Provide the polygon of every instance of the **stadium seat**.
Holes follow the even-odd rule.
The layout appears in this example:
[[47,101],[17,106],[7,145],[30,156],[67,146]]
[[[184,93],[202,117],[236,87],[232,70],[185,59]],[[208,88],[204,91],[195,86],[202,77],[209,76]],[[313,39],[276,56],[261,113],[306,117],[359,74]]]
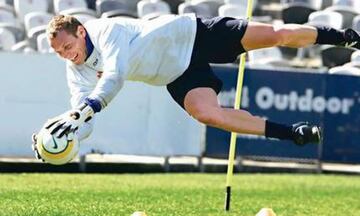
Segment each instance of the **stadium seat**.
[[218,11],[220,6],[224,4],[220,2],[215,0],[193,0],[191,3],[194,5],[205,5],[209,10],[212,18],[213,17],[218,16]]
[[256,67],[261,67],[272,68],[278,66],[283,66],[281,67],[289,66],[289,62],[285,59],[284,59],[280,50],[278,47],[270,47],[272,48],[268,48],[253,50],[248,52],[248,62],[249,66]]
[[193,5],[189,2],[183,2],[185,3],[181,3],[178,7],[178,12],[179,14],[192,13],[196,14],[199,17],[209,18],[211,17],[211,13],[210,8],[209,8],[205,5],[196,5],[198,6]]
[[333,67],[342,65],[350,61],[351,60],[351,56],[355,49],[343,47],[335,46],[323,46],[322,50],[321,51],[321,56],[322,62],[325,67],[331,68]]
[[137,12],[139,17],[143,19],[150,19],[156,17],[160,15],[166,14],[170,14],[171,13],[170,6],[165,2],[161,0],[142,0],[138,2],[137,7]]
[[85,14],[74,14],[73,16],[77,19],[83,24],[88,21],[94,19],[96,19],[96,17],[91,15]]
[[35,43],[28,40],[25,40],[21,41],[17,43],[11,47],[11,50],[15,52],[20,52],[29,53],[36,52],[36,45]]
[[46,33],[43,33],[39,35],[38,36],[36,40],[37,42],[37,51],[41,53],[53,53],[54,51],[51,47],[48,41]]
[[317,11],[310,14],[308,20],[308,24],[313,25],[320,25],[332,27],[338,29],[339,29],[342,27],[343,23],[343,18],[341,14],[337,12],[333,11],[329,11],[323,10],[325,11]]
[[34,12],[47,12],[49,8],[49,2],[45,0],[14,0],[14,5],[15,11],[20,22],[23,23],[24,21],[24,17],[27,13]]
[[360,15],[359,15],[355,17],[354,16],[352,27],[353,29],[360,32]]
[[289,4],[285,6],[282,10],[282,18],[285,24],[286,23],[290,23],[303,24],[307,22],[308,20],[309,15],[313,12],[315,12],[315,9],[310,6],[312,5],[301,3],[289,3]]
[[54,3],[54,12],[57,14],[65,14],[69,15],[80,14],[88,14],[94,16],[96,16],[96,12],[95,11],[88,8],[85,0],[54,0],[53,5]]
[[8,51],[12,49],[10,48],[16,43],[16,39],[14,34],[12,32],[5,28],[0,28],[0,50],[4,50]]
[[55,0],[53,1],[54,11],[57,15],[58,14],[62,11],[64,10],[76,8],[87,8],[87,3],[83,0]]
[[[232,4],[245,5],[245,6],[247,5],[247,1],[241,0],[224,0],[224,3],[227,4]],[[253,0],[253,8],[255,8],[257,4],[258,0]]]
[[349,65],[342,65],[344,66],[340,66],[334,67],[329,69],[328,73],[331,74],[345,75],[356,76],[360,76],[360,68],[358,67],[353,66]]
[[44,12],[30,12],[25,15],[24,20],[25,29],[27,34],[27,37],[32,40],[35,40],[38,35],[44,32],[45,32],[47,25],[53,16],[54,15]]
[[353,6],[353,2],[357,0],[333,0],[332,5],[335,6],[347,6],[351,7]]
[[341,13],[343,17],[343,24],[342,28],[351,28],[352,26],[353,21],[354,17],[355,17],[360,14],[351,7],[349,6],[332,6],[325,9],[326,10],[331,11],[335,11]]
[[323,0],[311,0],[308,2],[311,7],[316,10],[321,10],[323,7]]
[[0,9],[3,10],[7,10],[11,12],[15,11],[14,10],[14,8],[12,4],[10,4],[5,0],[0,0]]
[[225,4],[219,7],[219,9],[218,14],[219,12],[219,16],[227,16],[239,18],[246,18],[247,8],[247,6],[239,4]]
[[96,9],[98,16],[105,17],[124,16],[133,17],[137,17],[137,15],[132,12],[129,8],[129,5],[126,3],[121,1],[113,0],[98,0],[96,3]]
[[0,23],[3,24],[7,24],[12,25],[16,24],[16,18],[13,12],[6,10],[0,9]]

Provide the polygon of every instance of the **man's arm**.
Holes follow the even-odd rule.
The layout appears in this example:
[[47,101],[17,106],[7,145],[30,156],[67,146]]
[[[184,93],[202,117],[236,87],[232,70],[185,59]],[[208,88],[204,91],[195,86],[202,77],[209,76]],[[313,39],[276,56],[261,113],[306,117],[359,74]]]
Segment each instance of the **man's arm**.
[[93,108],[95,112],[98,112],[107,106],[117,94],[123,86],[124,80],[128,70],[128,61],[130,37],[130,32],[123,27],[117,24],[113,24],[108,27],[101,35],[96,45],[101,53],[102,58],[104,63],[102,75],[93,91],[89,96],[87,102],[88,100],[89,105]]

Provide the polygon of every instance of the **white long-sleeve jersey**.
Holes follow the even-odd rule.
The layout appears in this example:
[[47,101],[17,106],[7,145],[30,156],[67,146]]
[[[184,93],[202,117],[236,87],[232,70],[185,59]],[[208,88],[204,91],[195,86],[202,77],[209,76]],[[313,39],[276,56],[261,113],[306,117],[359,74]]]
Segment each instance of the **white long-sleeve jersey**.
[[[116,95],[122,87],[125,80],[141,81],[153,85],[166,85],[170,83],[180,76],[189,66],[196,33],[196,17],[192,14],[186,15],[165,15],[148,21],[137,19],[109,18],[91,20],[84,24],[86,30],[94,46],[94,50],[83,65],[76,65],[69,61],[67,63],[67,78],[71,96],[71,103],[72,107],[76,107],[82,103],[86,97],[100,101],[102,109],[106,107]],[[92,127],[92,120],[79,129],[79,138],[84,139],[90,134]],[[102,76],[99,80],[95,74],[99,71],[103,72]]]

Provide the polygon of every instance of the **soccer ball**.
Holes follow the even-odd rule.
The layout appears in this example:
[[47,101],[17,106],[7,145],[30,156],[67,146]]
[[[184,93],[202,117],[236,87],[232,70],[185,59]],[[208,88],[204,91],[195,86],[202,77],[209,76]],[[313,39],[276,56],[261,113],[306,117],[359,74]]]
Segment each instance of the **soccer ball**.
[[51,135],[48,129],[42,128],[36,137],[36,147],[39,154],[44,161],[51,164],[56,165],[60,165],[65,164],[69,162],[78,154],[79,150],[79,143],[77,137],[74,133],[66,134],[60,138],[58,138],[54,135]]

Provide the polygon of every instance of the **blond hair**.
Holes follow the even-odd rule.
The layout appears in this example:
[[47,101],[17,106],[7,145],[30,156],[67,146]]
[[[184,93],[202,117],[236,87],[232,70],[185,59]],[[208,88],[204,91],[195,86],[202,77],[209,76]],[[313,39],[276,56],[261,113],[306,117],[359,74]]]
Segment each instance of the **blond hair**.
[[57,34],[61,31],[64,30],[68,33],[74,35],[76,38],[77,36],[76,34],[78,27],[83,25],[74,17],[69,15],[57,15],[52,18],[47,27],[47,28],[46,32],[49,39],[51,39],[56,38]]

